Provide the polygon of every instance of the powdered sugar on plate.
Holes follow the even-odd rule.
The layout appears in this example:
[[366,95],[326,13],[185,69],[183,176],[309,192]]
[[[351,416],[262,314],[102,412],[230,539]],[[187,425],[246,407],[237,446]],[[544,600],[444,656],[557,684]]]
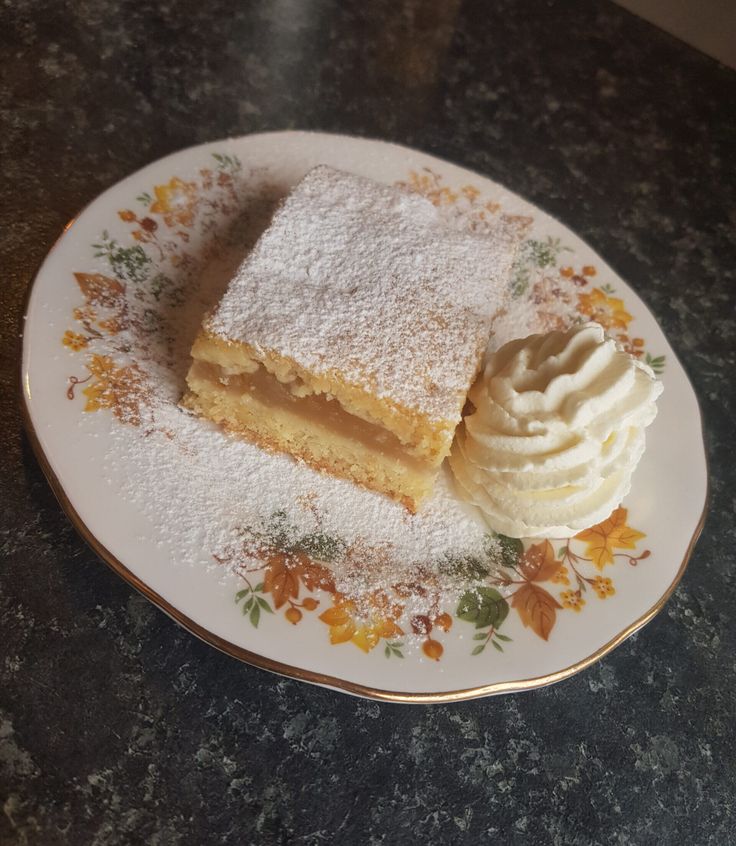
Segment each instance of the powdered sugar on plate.
[[[496,567],[498,550],[478,512],[455,497],[450,473],[443,468],[434,494],[416,516],[382,495],[315,471],[288,456],[269,453],[189,414],[179,406],[191,344],[204,314],[216,303],[247,248],[265,225],[284,188],[271,185],[267,174],[251,174],[233,190],[239,201],[212,214],[206,227],[191,228],[184,246],[179,239],[171,246],[160,236],[144,250],[124,247],[105,230],[101,260],[77,280],[96,321],[86,347],[92,378],[69,391],[84,390],[88,410],[107,407],[117,419],[111,427],[104,474],[150,523],[150,531],[174,562],[252,572],[281,547],[302,556],[308,547],[311,560],[330,569],[337,593],[354,598],[388,592],[397,584],[422,584],[421,592],[402,598],[402,607],[426,608],[441,592],[452,595],[468,582],[467,568]],[[144,234],[151,228],[150,218],[135,218]],[[117,273],[115,278],[103,274],[105,258]],[[92,430],[95,424],[84,414],[81,423]],[[114,325],[114,331],[98,332],[101,324]],[[133,211],[120,214],[127,222]],[[426,593],[431,584],[434,599]]]
[[[135,246],[126,246],[105,230],[96,246],[98,262],[76,278],[87,305],[74,313],[88,335],[67,334],[87,350],[90,375],[83,388],[88,410],[109,409],[118,420],[111,427],[106,476],[151,524],[150,532],[176,563],[222,567],[243,577],[256,572],[268,581],[277,569],[299,568],[304,585],[323,588],[366,611],[400,596],[401,613],[437,618],[440,596],[449,603],[470,583],[498,568],[502,551],[476,510],[455,496],[450,472],[443,468],[433,496],[416,516],[386,497],[315,471],[288,456],[268,453],[190,415],[179,406],[191,345],[203,317],[218,302],[249,247],[254,244],[289,186],[273,184],[267,172],[241,173],[239,161],[220,156],[217,177],[205,168],[189,180],[174,178],[147,200],[169,226],[164,233],[153,218],[125,209],[118,216],[134,229]],[[439,314],[455,314],[443,342],[449,344],[445,356],[457,365],[456,347],[462,343],[462,315],[476,315],[474,326],[490,325],[491,313],[504,298],[508,309],[498,322],[496,340],[524,325],[532,331],[534,308],[524,296],[513,307],[492,280],[506,272],[513,246],[529,219],[489,219],[472,194],[466,195],[473,214],[464,213],[459,202],[443,208],[405,191],[376,189],[387,205],[401,207],[398,223],[413,215],[426,219],[422,237],[439,233],[442,224],[454,233],[449,240],[459,251],[470,250],[464,268],[483,258],[485,265],[467,279],[456,272],[441,285],[437,273],[456,257],[452,249],[434,269],[422,266],[418,272],[422,279],[435,278],[437,290],[414,292],[428,297]],[[460,368],[438,360],[437,379],[450,372],[449,381],[425,410],[439,415],[459,388]],[[279,335],[278,309],[305,306],[293,293],[266,310],[258,327]],[[219,309],[214,324],[233,332],[243,305],[242,292]],[[329,302],[317,308],[326,322],[316,350],[340,330],[330,320]],[[363,310],[383,312],[384,303],[373,288]],[[314,264],[323,292],[328,278],[319,268],[324,253],[317,249]],[[408,376],[387,366],[378,381]],[[302,339],[280,334],[280,342],[304,344]],[[386,335],[397,321],[385,317]],[[422,365],[421,344],[412,357]],[[338,322],[356,316],[341,310]],[[342,274],[338,287],[350,281]]]
[[406,578],[417,565],[433,566],[452,554],[480,554],[487,543],[487,529],[472,509],[462,504],[452,493],[450,476],[442,474],[434,495],[416,516],[388,498],[314,470],[284,455],[270,453],[225,433],[213,425],[182,411],[171,398],[173,384],[157,383],[170,398],[159,401],[153,409],[157,427],[150,435],[134,441],[118,428],[112,430],[115,445],[108,455],[110,477],[123,486],[123,494],[144,510],[155,501],[156,534],[166,542],[176,560],[192,561],[192,550],[210,550],[212,563],[244,528],[257,531],[278,513],[293,533],[321,532],[342,541],[346,548],[361,546],[368,573],[372,549],[376,565],[390,560],[390,578]]

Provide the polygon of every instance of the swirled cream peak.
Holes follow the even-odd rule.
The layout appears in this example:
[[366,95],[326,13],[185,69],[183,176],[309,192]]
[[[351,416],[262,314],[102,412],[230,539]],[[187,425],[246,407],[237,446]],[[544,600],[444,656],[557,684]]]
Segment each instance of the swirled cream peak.
[[512,341],[494,353],[468,395],[475,410],[465,417],[457,433],[449,462],[462,493],[482,510],[492,529],[512,537],[568,537],[608,517],[629,491],[632,474],[645,449],[644,430],[656,416],[655,402],[662,390],[651,369],[623,351],[613,340],[606,339],[601,325],[590,323],[562,332],[558,331]]

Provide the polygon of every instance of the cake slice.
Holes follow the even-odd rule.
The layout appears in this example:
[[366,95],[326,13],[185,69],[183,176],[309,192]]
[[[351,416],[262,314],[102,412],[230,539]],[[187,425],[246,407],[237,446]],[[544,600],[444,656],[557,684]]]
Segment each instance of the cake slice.
[[502,217],[482,235],[449,224],[429,201],[418,195],[324,166],[313,168],[292,191],[238,271],[216,309],[206,317],[193,346],[184,406],[265,447],[289,453],[317,468],[384,493],[414,510],[431,491],[439,466],[448,454],[468,391],[476,375],[489,335],[493,315],[503,303],[510,269],[520,234],[517,226]]

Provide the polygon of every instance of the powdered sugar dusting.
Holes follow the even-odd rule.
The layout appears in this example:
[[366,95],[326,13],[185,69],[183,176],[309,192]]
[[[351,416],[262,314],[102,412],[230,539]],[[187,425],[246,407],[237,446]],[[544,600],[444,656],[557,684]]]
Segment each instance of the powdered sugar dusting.
[[[250,193],[243,196],[246,226],[225,221],[194,250],[195,256],[209,256],[179,275],[185,293],[174,312],[165,301],[141,300],[129,286],[128,311],[136,314],[145,307],[167,317],[155,323],[160,333],[145,333],[139,320],[131,320],[125,330],[108,339],[94,339],[94,355],[134,362],[144,376],[144,390],[134,401],[140,425],[111,426],[106,477],[152,521],[151,532],[169,549],[172,560],[182,563],[205,560],[214,568],[226,557],[231,570],[257,563],[262,550],[239,543],[237,556],[230,553],[244,536],[258,535],[276,516],[293,533],[319,533],[339,539],[346,553],[331,563],[338,589],[351,596],[388,589],[391,584],[407,580],[442,583],[447,593],[464,583],[447,563],[464,556],[489,555],[487,528],[475,509],[462,503],[454,494],[451,474],[443,467],[432,497],[416,516],[386,497],[316,471],[284,455],[270,453],[226,433],[214,425],[183,410],[179,404],[190,359],[190,347],[203,313],[216,301],[242,259],[243,243],[254,242],[253,227],[265,227],[273,201],[283,189],[250,177]],[[80,424],[94,430],[98,423],[85,414]],[[218,238],[216,252],[207,245],[212,234]]]
[[[108,476],[122,486],[125,497],[153,515],[156,534],[170,547],[174,560],[190,561],[192,550],[208,549],[213,557],[224,550],[244,527],[259,527],[278,512],[293,531],[319,531],[341,539],[347,547],[360,546],[364,553],[363,577],[375,589],[382,579],[405,579],[419,564],[431,568],[451,553],[477,554],[487,546],[486,528],[473,509],[465,506],[453,495],[450,474],[442,474],[434,494],[417,516],[384,496],[313,470],[287,456],[269,453],[225,433],[213,425],[178,408],[178,385],[159,371],[156,382],[158,399],[153,410],[157,426],[150,436],[132,439],[128,430],[114,426],[111,435],[115,447],[109,451]],[[389,564],[382,574],[367,560],[375,553],[373,565]]]
[[[173,563],[215,567],[228,580],[233,572],[248,583],[252,599],[260,581],[277,610],[285,594],[269,580],[277,569],[287,584],[297,578],[308,591],[328,590],[339,618],[341,601],[350,602],[357,617],[382,617],[385,633],[401,619],[422,618],[421,622],[401,625],[424,638],[469,585],[498,568],[501,550],[476,510],[455,496],[451,474],[443,467],[434,493],[416,516],[386,497],[313,470],[287,456],[266,452],[185,411],[179,405],[192,342],[204,315],[217,302],[288,186],[273,182],[268,172],[251,171],[240,181],[240,164],[228,159],[217,182],[227,192],[228,204],[214,198],[204,169],[201,183],[172,180],[168,187],[184,196],[167,204],[173,225],[187,225],[186,240],[179,231],[156,233],[152,220],[124,210],[120,219],[140,229],[146,249],[123,246],[105,231],[102,258],[76,279],[86,304],[77,317],[88,335],[69,333],[69,342],[83,345],[90,377],[70,381],[70,399],[84,395],[87,411],[109,409],[114,414],[106,440],[105,477],[151,526],[149,532]],[[338,356],[352,343],[363,356],[372,344],[375,350],[363,362],[354,356],[345,365],[355,373],[370,363],[376,386],[406,382],[435,414],[446,414],[448,401],[463,402],[466,385],[460,388],[468,330],[485,344],[493,307],[502,299],[501,282],[511,260],[520,229],[505,221],[475,221],[476,233],[462,230],[463,218],[416,195],[364,182],[381,197],[394,230],[383,245],[401,269],[408,265],[411,243],[423,247],[406,272],[413,286],[400,292],[385,266],[362,291],[349,289],[350,272],[374,273],[367,260],[348,261],[343,274],[337,253],[319,244],[313,265],[320,285],[310,288],[313,275],[305,273],[293,298],[276,289],[264,314],[247,310],[267,337],[284,332],[285,353],[311,325],[315,344],[327,343],[334,330]],[[392,330],[412,351],[413,364],[425,364],[423,388],[391,335]],[[336,300],[342,320],[356,321],[357,335],[350,341],[330,309]],[[423,254],[431,234],[446,242],[433,264]],[[81,427],[97,438],[98,415],[81,415]],[[277,319],[279,302],[286,311],[285,330]],[[310,312],[306,326],[298,323],[299,310]],[[360,202],[368,202],[360,192],[350,192]],[[479,262],[487,254],[488,263],[481,273]],[[432,379],[445,380],[431,391]],[[404,309],[401,317],[385,312]],[[345,214],[335,199],[336,214]]]
[[[294,155],[277,150],[250,155],[250,144],[232,146],[196,148],[121,184],[98,212],[84,214],[57,254],[53,273],[45,275],[42,311],[66,349],[48,348],[50,380],[35,379],[47,361],[33,363],[34,400],[63,480],[93,532],[145,585],[210,631],[265,656],[380,687],[381,651],[400,690],[403,664],[392,659],[417,651],[420,661],[438,661],[444,653],[445,686],[476,685],[480,677],[471,664],[487,666],[491,651],[466,666],[456,659],[504,648],[511,638],[498,630],[516,611],[527,631],[511,631],[523,655],[541,656],[533,637],[546,640],[561,608],[581,610],[583,582],[603,599],[613,594],[611,579],[576,570],[586,559],[582,538],[574,549],[529,545],[487,532],[485,523],[454,494],[452,479],[443,472],[434,496],[414,518],[392,501],[241,441],[179,408],[193,338],[267,225],[278,203],[310,167],[331,154],[329,144],[305,155],[301,140]],[[404,181],[397,184],[426,196],[437,212],[420,203],[427,219],[444,219],[448,227],[496,237],[508,227],[524,236],[508,281],[508,299],[492,325],[491,350],[513,337],[567,326],[578,320],[598,320],[632,354],[662,370],[666,358],[647,349],[636,320],[589,251],[569,245],[567,234],[498,186],[463,184],[468,175],[438,163],[436,172],[412,155],[384,162],[385,147],[380,162],[336,154],[341,166]],[[368,673],[350,668],[353,646],[317,655],[320,645],[349,643],[369,653]],[[616,510],[617,527],[626,525],[627,509]],[[428,681],[421,690],[436,689],[430,663]],[[32,300],[32,323],[37,324],[39,303]],[[288,648],[283,633],[293,632]]]
[[237,274],[209,322],[209,330],[225,339],[238,340],[289,357],[313,373],[337,373],[342,379],[425,415],[432,420],[457,420],[495,311],[502,305],[519,231],[500,217],[480,235],[453,225],[426,198],[322,166],[313,169],[291,194]]

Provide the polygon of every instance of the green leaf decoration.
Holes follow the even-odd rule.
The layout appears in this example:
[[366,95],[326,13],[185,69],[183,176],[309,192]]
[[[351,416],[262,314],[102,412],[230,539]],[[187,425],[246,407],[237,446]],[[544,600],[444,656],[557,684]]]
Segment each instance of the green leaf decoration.
[[487,633],[483,632],[479,632],[481,633],[476,633],[473,638],[475,640],[483,640],[483,641],[487,639]]
[[555,239],[549,237],[544,241],[540,241],[532,239],[526,241],[531,260],[537,267],[542,268],[550,267],[556,264],[557,257],[562,249],[559,238]]
[[392,655],[398,658],[404,658],[404,656],[400,649],[405,645],[401,642],[391,642],[387,641],[385,646],[384,653],[387,658],[390,658]]
[[272,513],[266,527],[266,534],[272,547],[284,551],[290,551],[294,544],[293,528],[289,525],[286,512],[281,509]]
[[498,537],[496,533],[488,533],[484,534],[482,542],[484,554],[489,559],[493,560],[497,557],[498,551]]
[[250,591],[249,587],[238,592],[235,597],[235,602],[237,603],[245,596],[250,592]]
[[502,647],[496,640],[492,640],[491,642],[494,647],[499,651],[502,652],[504,651]]
[[485,644],[480,644],[482,645],[478,645],[472,650],[471,655],[475,656],[481,653],[485,650]]
[[225,154],[212,153],[213,158],[218,162],[218,169],[223,170],[229,170],[234,173],[240,170],[242,167],[241,163],[237,156]]
[[653,358],[648,352],[645,357],[645,361],[657,375],[661,375],[664,369],[665,363],[665,356],[661,355]]
[[498,632],[496,632],[495,637],[497,639],[506,642],[511,642],[512,638]]
[[478,629],[490,626],[498,628],[507,617],[509,610],[509,605],[499,592],[492,587],[480,586],[465,592],[460,599],[456,611],[456,616],[460,619],[474,624]]
[[476,556],[448,556],[440,564],[441,571],[456,578],[471,582],[477,582],[487,577],[490,573],[488,566]]
[[327,562],[333,561],[339,557],[345,549],[345,545],[343,541],[339,539],[322,532],[317,532],[312,534],[306,535],[300,538],[296,545],[299,550],[304,552],[312,559]]
[[159,302],[162,294],[170,290],[173,283],[171,279],[165,274],[158,272],[152,279],[149,285],[149,289],[155,300]]
[[545,241],[530,239],[523,242],[519,249],[512,269],[511,280],[511,295],[516,298],[524,294],[530,285],[533,271],[542,270],[556,266],[560,252],[571,252],[570,248],[561,245],[560,239],[548,237]]
[[262,592],[263,590],[264,584],[263,582],[259,582],[253,589],[254,592]]
[[252,596],[242,605],[242,612],[245,616],[248,612],[254,604],[254,597]]
[[475,622],[479,616],[480,610],[481,598],[476,588],[465,592],[460,599],[456,611],[456,616],[461,619],[467,622]]
[[256,597],[257,603],[259,607],[268,613],[273,614],[273,610],[267,601],[261,597]]
[[513,265],[511,279],[511,294],[513,298],[521,297],[527,290],[529,286],[531,276],[529,268],[523,258],[521,253]]
[[497,540],[501,547],[501,552],[503,564],[511,569],[515,569],[517,565],[518,561],[524,550],[523,544],[521,540],[516,538],[511,538],[504,535],[498,534]]
[[139,284],[147,281],[152,265],[151,260],[141,246],[137,245],[127,248],[119,247],[116,241],[109,239],[108,232],[103,232],[102,243],[98,247],[97,255],[106,257],[115,276],[133,283]]
[[258,604],[254,604],[250,612],[249,618],[252,625],[257,629],[260,619],[260,607]]

